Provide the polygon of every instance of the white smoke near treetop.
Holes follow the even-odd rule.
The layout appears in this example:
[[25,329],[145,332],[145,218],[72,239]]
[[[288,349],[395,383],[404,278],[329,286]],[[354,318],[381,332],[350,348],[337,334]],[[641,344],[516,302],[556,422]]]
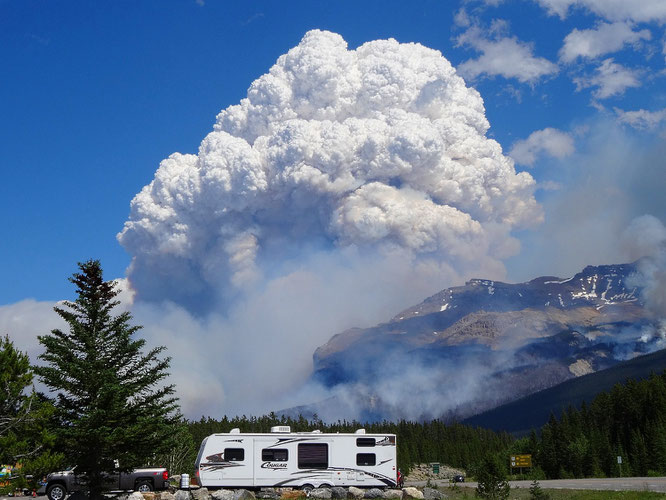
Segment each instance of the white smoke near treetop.
[[[238,316],[263,294],[290,283],[281,308],[296,310],[303,297],[293,273],[309,273],[316,278],[307,282],[339,287],[336,316],[352,321],[375,321],[378,311],[392,313],[433,292],[472,274],[501,278],[505,270],[501,260],[518,252],[519,245],[510,232],[542,221],[541,209],[533,197],[535,182],[528,173],[517,173],[497,142],[486,137],[489,126],[480,94],[467,85],[441,53],[417,44],[402,44],[392,39],[369,42],[352,51],[338,34],[316,30],[308,32],[297,46],[280,57],[270,71],[252,83],[244,100],[219,112],[213,131],[204,138],[196,155],[175,153],[161,162],[153,181],[132,200],[130,217],[117,239],[133,257],[128,276],[139,302],[174,302],[197,314],[217,311],[239,324]],[[324,342],[344,321],[327,324],[325,313],[316,342]],[[375,299],[355,300],[349,298],[374,284],[378,290]],[[307,336],[294,324],[281,333],[271,327],[271,335]],[[370,303],[380,304],[363,319],[354,307],[372,308]]]

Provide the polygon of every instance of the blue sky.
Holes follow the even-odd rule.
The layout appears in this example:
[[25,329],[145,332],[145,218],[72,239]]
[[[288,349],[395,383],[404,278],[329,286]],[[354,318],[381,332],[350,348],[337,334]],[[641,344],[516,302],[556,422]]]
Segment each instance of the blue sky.
[[[0,248],[3,265],[0,304],[30,298],[53,300],[71,296],[71,287],[66,281],[77,261],[93,257],[102,259],[108,277],[122,277],[131,259],[115,239],[128,215],[130,200],[153,176],[159,162],[173,152],[195,152],[219,111],[244,97],[251,82],[265,72],[311,28],[327,29],[342,35],[352,49],[370,40],[393,37],[400,42],[416,42],[438,50],[455,66],[480,58],[484,46],[512,39],[530,58],[546,60],[552,67],[536,77],[497,74],[482,72],[466,80],[482,94],[491,126],[489,134],[509,152],[514,143],[550,126],[575,138],[575,152],[556,161],[572,161],[586,146],[587,137],[573,137],[576,129],[619,118],[614,110],[660,112],[666,107],[664,77],[664,9],[655,2],[653,12],[630,17],[610,3],[580,2],[563,11],[566,1],[421,2],[286,2],[146,1],[142,2],[12,1],[0,1],[0,48],[4,69],[0,87],[2,98],[2,208],[5,238]],[[560,55],[567,34],[622,22],[633,38],[613,50],[565,63]],[[592,83],[599,67],[609,58],[638,81],[600,98],[603,81]],[[568,183],[574,174],[553,165],[553,158],[541,153],[529,172],[540,182]],[[663,119],[655,115],[656,125],[637,130],[624,125],[626,135],[653,148],[662,142]],[[540,192],[537,197],[559,196],[552,192]]]
[[[660,0],[283,1],[146,0],[105,2],[0,0],[1,211],[4,231],[0,247],[0,328],[35,360],[41,349],[36,336],[58,326],[53,301],[73,298],[73,287],[67,280],[80,260],[101,259],[107,278],[127,278],[137,296],[122,295],[150,345],[167,345],[173,359],[172,371],[186,416],[255,413],[321,399],[322,393],[293,396],[312,371],[312,352],[344,328],[375,325],[443,288],[477,277],[518,282],[542,275],[569,276],[587,265],[626,262],[663,248],[666,241],[666,3]],[[233,374],[250,369],[257,376],[240,381]],[[465,81],[452,74],[447,62],[424,47],[439,51]],[[418,47],[371,41],[389,39]],[[255,93],[243,102],[253,81]],[[274,366],[280,356],[291,362]],[[385,76],[387,85],[372,87]]]

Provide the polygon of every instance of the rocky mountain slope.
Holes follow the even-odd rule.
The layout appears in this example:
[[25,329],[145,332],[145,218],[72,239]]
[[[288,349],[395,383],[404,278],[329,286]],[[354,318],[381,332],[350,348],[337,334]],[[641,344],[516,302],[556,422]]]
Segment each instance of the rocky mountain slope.
[[656,334],[657,324],[644,307],[635,264],[589,266],[571,278],[541,277],[525,283],[513,284],[477,279],[469,281],[463,286],[445,289],[413,307],[406,309],[387,322],[368,329],[352,329],[336,335],[314,353],[314,380],[330,392],[326,400],[296,410],[331,418],[389,419],[402,418],[463,418],[558,384],[566,380],[610,367],[619,362],[660,348],[661,338]]

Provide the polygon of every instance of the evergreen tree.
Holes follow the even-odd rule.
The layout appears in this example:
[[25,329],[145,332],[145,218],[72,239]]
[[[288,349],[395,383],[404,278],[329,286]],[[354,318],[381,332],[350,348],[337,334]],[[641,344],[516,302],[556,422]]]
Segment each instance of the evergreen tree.
[[164,385],[171,358],[159,359],[165,347],[156,347],[144,354],[145,340],[133,338],[141,326],[130,326],[131,316],[127,311],[113,316],[114,308],[120,303],[115,298],[119,293],[114,282],[104,282],[100,261],[91,260],[78,265],[80,272],[74,274],[70,280],[76,287],[77,300],[64,302],[64,307],[55,307],[55,311],[67,322],[70,331],[52,330],[51,334],[38,337],[46,351],[39,357],[47,364],[34,369],[44,383],[58,394],[55,404],[61,423],[58,433],[59,443],[68,458],[78,465],[78,470],[87,474],[90,498],[96,500],[102,497],[103,474],[114,470],[114,460],[118,460],[122,470],[148,465],[151,458],[170,449],[173,426],[181,419],[172,385]]
[[484,459],[478,471],[477,476],[478,485],[476,491],[477,495],[482,498],[493,500],[500,500],[508,498],[510,491],[510,487],[506,479],[506,470],[500,461],[496,456],[489,454]]
[[54,407],[41,395],[36,393],[32,385],[33,377],[28,356],[24,353],[17,351],[7,335],[0,339],[0,464],[20,464],[18,478],[12,481],[12,487],[35,487],[34,480],[60,467],[63,458],[61,454],[53,452],[55,437],[52,431],[53,425],[52,419]]

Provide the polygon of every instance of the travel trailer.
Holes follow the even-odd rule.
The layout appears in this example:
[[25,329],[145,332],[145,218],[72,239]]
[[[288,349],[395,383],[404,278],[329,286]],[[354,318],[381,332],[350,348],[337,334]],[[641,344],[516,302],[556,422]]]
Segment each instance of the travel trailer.
[[200,447],[195,465],[195,472],[201,486],[209,488],[244,487],[295,487],[307,490],[323,486],[395,487],[397,482],[396,439],[395,434],[366,434],[364,428],[352,433],[322,433],[318,431],[292,433],[289,426],[271,427],[271,433],[242,433],[236,428],[227,433],[214,434],[205,438]]

